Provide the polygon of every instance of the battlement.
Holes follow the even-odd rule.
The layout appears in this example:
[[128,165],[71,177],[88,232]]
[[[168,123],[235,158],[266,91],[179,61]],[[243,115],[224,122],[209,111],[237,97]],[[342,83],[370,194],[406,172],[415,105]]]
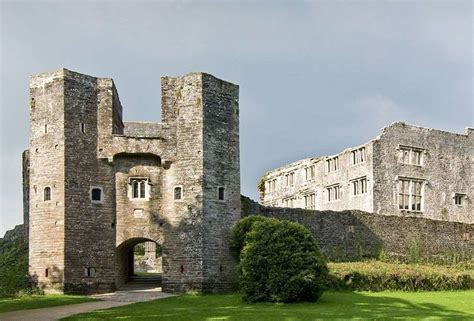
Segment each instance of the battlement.
[[[38,282],[47,288],[62,291],[69,287],[84,286],[91,291],[102,291],[125,283],[130,275],[129,253],[138,242],[149,241],[159,243],[166,255],[163,259],[163,287],[168,291],[225,288],[233,282],[232,258],[228,246],[230,229],[240,216],[240,184],[238,100],[238,86],[204,73],[191,73],[181,77],[162,77],[162,123],[138,122],[123,122],[122,107],[113,79],[93,77],[64,69],[33,75],[30,81],[31,104],[30,108],[31,122],[30,156],[24,165],[25,205],[29,220],[31,273],[38,276]],[[94,269],[94,278],[83,273]]]

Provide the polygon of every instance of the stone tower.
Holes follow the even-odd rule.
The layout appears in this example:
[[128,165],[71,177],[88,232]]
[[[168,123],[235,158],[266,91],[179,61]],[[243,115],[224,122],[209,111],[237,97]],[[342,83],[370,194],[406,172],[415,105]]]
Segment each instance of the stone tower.
[[178,292],[190,289],[208,291],[228,289],[234,281],[234,264],[229,245],[230,229],[240,216],[239,124],[238,87],[204,73],[193,73],[180,77],[162,77],[162,123],[123,122],[121,104],[112,79],[96,78],[62,69],[57,71],[32,76],[30,84],[31,138],[29,152],[24,154],[25,209],[29,212],[30,272],[46,290],[63,292],[101,292],[111,290],[126,282],[132,269],[130,252],[136,244],[150,240],[161,245],[163,253],[163,291]]

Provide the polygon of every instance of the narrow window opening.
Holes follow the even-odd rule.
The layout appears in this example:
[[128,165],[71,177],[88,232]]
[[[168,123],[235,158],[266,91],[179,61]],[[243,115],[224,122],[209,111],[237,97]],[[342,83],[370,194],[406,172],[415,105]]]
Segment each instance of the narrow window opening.
[[50,201],[51,199],[51,188],[49,187],[45,187],[44,190],[44,201]]
[[219,187],[218,190],[218,199],[220,200],[224,200],[225,192],[225,191],[224,187]]
[[49,270],[47,267],[45,270],[45,277],[49,277]]
[[48,126],[46,123],[44,126],[44,133],[47,133],[48,131]]
[[88,267],[84,269],[84,275],[87,277],[95,277],[96,275],[96,269],[93,267]]
[[174,190],[174,200],[181,200],[182,198],[182,188],[180,187],[175,187]]
[[80,125],[81,132],[84,133],[85,133],[85,125],[86,124],[82,123]]
[[466,241],[470,241],[470,232],[464,232],[463,236],[463,240]]
[[223,270],[223,266],[221,264],[219,267],[219,270],[222,274]]
[[180,267],[180,272],[183,273],[184,273],[184,267],[182,264]]
[[101,188],[92,188],[91,191],[91,200],[95,202],[99,202],[102,201],[102,192]]
[[463,201],[465,196],[465,194],[462,194],[456,193],[454,197],[454,201],[455,205],[459,205],[459,206],[463,205]]

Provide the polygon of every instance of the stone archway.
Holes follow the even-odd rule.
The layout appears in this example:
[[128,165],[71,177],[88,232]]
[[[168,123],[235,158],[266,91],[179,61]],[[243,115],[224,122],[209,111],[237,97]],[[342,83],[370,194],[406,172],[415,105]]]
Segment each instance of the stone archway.
[[[136,258],[137,245],[150,243],[154,244],[161,249],[161,244],[156,241],[149,238],[141,237],[135,237],[122,242],[117,248],[117,273],[118,271],[117,286],[119,287],[132,281],[137,284],[146,285],[161,286],[161,273],[140,273],[137,263]],[[142,250],[146,251],[145,246]],[[160,272],[163,270],[159,267]]]

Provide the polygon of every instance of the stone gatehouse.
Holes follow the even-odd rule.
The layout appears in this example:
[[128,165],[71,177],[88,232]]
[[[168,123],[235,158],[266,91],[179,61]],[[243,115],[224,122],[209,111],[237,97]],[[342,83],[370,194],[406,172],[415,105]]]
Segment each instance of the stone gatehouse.
[[122,118],[122,107],[112,79],[94,77],[61,69],[32,76],[30,82],[30,146],[23,156],[23,166],[25,222],[28,226],[30,274],[37,278],[39,285],[49,291],[70,291],[99,292],[111,290],[126,282],[133,266],[131,251],[136,244],[147,241],[158,243],[162,249],[162,286],[164,291],[177,292],[191,289],[209,291],[229,288],[234,280],[234,263],[229,248],[230,229],[240,216],[239,119],[238,86],[204,73],[191,73],[181,77],[161,77],[161,123],[125,122]]
[[469,223],[474,223],[474,128],[467,128],[465,134],[460,134],[414,126],[399,122],[386,126],[378,137],[362,145],[347,149],[335,155],[304,159],[268,172],[264,175],[259,186],[260,202],[266,206],[338,211],[347,210],[358,210],[386,215],[412,216],[439,220]]

